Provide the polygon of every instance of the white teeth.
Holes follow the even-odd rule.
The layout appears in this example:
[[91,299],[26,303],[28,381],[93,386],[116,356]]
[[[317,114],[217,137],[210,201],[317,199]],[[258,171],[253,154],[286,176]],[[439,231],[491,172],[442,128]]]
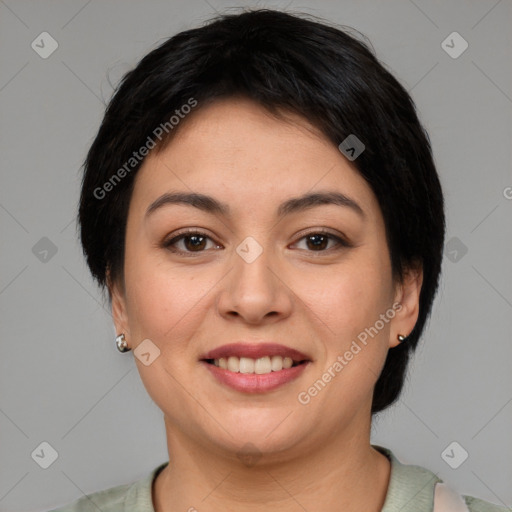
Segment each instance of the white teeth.
[[256,360],[254,364],[254,372],[257,374],[266,374],[271,372],[271,362],[270,357],[266,356]]
[[272,356],[271,363],[271,367],[272,371],[278,371],[282,369],[283,367],[283,358],[280,356]]
[[286,369],[291,368],[293,364],[292,358],[279,356],[266,356],[256,359],[244,357],[239,358],[235,356],[231,356],[228,358],[215,359],[213,363],[216,366],[236,373],[253,374],[265,374]]
[[232,356],[228,358],[227,365],[227,369],[230,371],[235,372],[239,372],[240,368],[240,360],[238,357]]
[[247,358],[245,357],[241,357],[239,361],[239,369],[240,373],[254,373],[254,366],[255,362],[254,359]]

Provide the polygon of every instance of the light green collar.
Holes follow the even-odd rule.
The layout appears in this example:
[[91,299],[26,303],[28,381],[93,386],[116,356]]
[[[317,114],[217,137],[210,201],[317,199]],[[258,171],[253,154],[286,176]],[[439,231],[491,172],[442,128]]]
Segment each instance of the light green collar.
[[378,445],[371,445],[389,458],[391,463],[391,473],[386,498],[381,512],[432,512],[433,508],[434,493],[436,483],[443,481],[436,474],[426,468],[415,465],[404,464],[399,461],[390,450]]

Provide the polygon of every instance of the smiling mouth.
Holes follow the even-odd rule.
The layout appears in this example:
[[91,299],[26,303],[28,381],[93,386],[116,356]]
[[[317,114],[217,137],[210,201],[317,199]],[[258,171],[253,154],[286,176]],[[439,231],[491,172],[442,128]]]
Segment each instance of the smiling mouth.
[[212,359],[203,359],[207,363],[232,373],[252,374],[261,375],[268,374],[285,370],[307,363],[309,360],[294,360],[290,357],[283,357],[278,354],[273,356],[266,356],[255,359],[246,357],[231,356],[226,358]]

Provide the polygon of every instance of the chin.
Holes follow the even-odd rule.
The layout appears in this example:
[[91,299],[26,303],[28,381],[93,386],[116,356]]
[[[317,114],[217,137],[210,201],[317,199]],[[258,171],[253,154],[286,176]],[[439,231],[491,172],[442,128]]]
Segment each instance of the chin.
[[205,430],[205,436],[222,450],[240,455],[246,452],[256,454],[260,456],[267,455],[277,455],[293,449],[303,440],[312,438],[303,421],[291,420],[293,415],[290,410],[280,408],[278,412],[274,409],[253,408],[251,409],[239,410],[223,416],[222,429],[217,424],[215,430]]

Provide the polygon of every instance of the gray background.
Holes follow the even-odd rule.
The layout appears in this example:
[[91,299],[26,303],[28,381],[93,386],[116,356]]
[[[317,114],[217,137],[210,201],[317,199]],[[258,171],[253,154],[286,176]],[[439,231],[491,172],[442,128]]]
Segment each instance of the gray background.
[[[119,355],[114,344],[114,331],[107,305],[89,276],[77,241],[75,219],[82,161],[100,122],[114,83],[144,55],[172,34],[199,24],[229,6],[241,5],[220,0],[124,1],[29,1],[0,0],[0,55],[1,161],[0,216],[2,243],[0,266],[1,349],[0,366],[0,511],[42,511],[69,502],[84,494],[139,479],[167,458],[163,417],[144,390],[131,354]],[[277,7],[313,13],[335,23],[353,26],[369,37],[378,55],[412,94],[431,139],[447,202],[447,240],[441,285],[429,327],[411,367],[402,400],[375,420],[371,442],[391,448],[401,461],[428,467],[460,492],[512,507],[512,275],[511,190],[511,39],[512,3],[506,0],[464,1],[393,0],[385,1],[247,2],[243,5]],[[30,44],[46,30],[60,45],[51,56],[43,60]],[[45,440],[59,453],[49,469],[42,469],[30,455]],[[440,455],[455,440],[469,453],[468,459],[455,470]],[[453,59],[440,44],[455,30],[470,44],[463,54]]]

